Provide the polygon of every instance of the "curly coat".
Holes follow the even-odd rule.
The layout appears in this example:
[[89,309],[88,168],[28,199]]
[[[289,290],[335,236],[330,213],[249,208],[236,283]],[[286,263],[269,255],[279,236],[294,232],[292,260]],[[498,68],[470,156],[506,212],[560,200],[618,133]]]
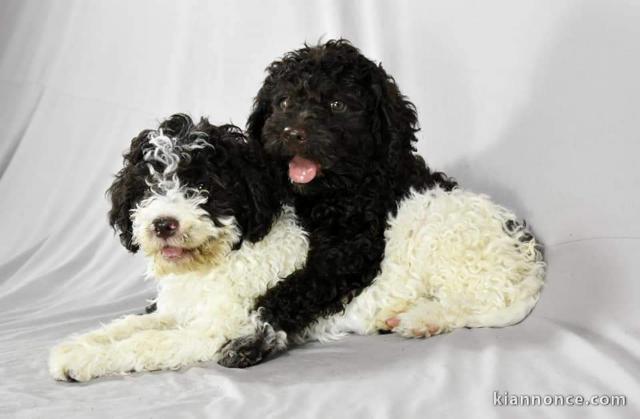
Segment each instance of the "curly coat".
[[150,162],[144,158],[145,151],[150,148],[149,134],[158,131],[178,139],[179,144],[187,145],[200,138],[212,146],[201,150],[195,150],[180,160],[174,174],[191,187],[207,191],[210,198],[203,206],[215,224],[219,224],[217,219],[232,216],[236,218],[243,240],[257,242],[267,233],[273,221],[281,211],[284,192],[280,184],[276,182],[274,172],[266,163],[260,149],[246,139],[240,128],[233,125],[214,126],[204,117],[197,124],[186,114],[175,114],[162,122],[157,130],[144,130],[132,139],[130,148],[123,156],[123,167],[117,174],[107,193],[111,201],[111,208],[108,214],[109,223],[119,235],[122,245],[134,254],[140,249],[133,239],[131,212],[140,202],[151,194],[148,182],[150,164],[160,173],[165,169],[157,162]]
[[[457,184],[440,172],[432,172],[415,152],[416,133],[418,129],[415,106],[400,91],[395,81],[383,68],[365,57],[346,40],[334,40],[318,46],[307,46],[287,54],[267,68],[267,76],[255,100],[253,111],[248,120],[249,139],[258,142],[264,147],[269,161],[278,172],[280,181],[285,184],[300,221],[310,236],[310,248],[305,268],[297,271],[258,298],[256,308],[262,320],[290,335],[300,334],[317,320],[340,311],[378,275],[385,252],[385,233],[388,218],[396,213],[399,202],[413,190],[421,191],[438,186],[449,191]],[[287,166],[296,155],[315,162],[321,170],[310,183],[298,184],[288,178]],[[254,349],[235,345],[235,352],[255,353]],[[232,360],[223,358],[221,364],[228,366],[236,366]],[[291,139],[292,128],[302,133]]]

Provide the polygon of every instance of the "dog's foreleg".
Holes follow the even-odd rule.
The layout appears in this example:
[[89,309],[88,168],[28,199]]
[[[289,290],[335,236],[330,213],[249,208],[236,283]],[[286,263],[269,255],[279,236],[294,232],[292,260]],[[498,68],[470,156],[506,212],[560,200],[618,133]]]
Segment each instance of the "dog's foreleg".
[[116,341],[108,345],[84,346],[79,342],[59,348],[59,357],[64,357],[65,362],[55,372],[54,376],[60,380],[75,381],[85,381],[106,375],[123,374],[132,372],[176,369],[203,361],[213,360],[217,351],[225,340],[208,336],[200,331],[177,329],[170,330],[146,330],[140,331],[123,340]]
[[[148,315],[129,315],[111,322],[101,328],[85,334],[73,337],[66,341],[59,344],[52,349],[49,360],[49,369],[52,376],[59,380],[69,380],[84,381],[90,379],[92,374],[88,372],[95,367],[93,358],[111,351],[115,343],[142,331],[155,329],[164,330],[174,326],[174,320],[168,316],[162,316],[155,313]],[[71,377],[68,372],[73,370],[78,377]]]
[[257,328],[253,334],[242,336],[228,343],[219,363],[225,367],[243,368],[259,363],[269,355],[286,349],[287,335],[295,335],[302,332],[319,318],[340,312],[350,299],[360,290],[370,284],[377,273],[384,251],[384,240],[378,240],[373,229],[350,240],[344,239],[338,244],[334,244],[337,239],[329,240],[321,235],[310,237],[310,249],[306,265],[272,287],[256,300],[254,312],[262,326]]
[[172,316],[160,315],[156,313],[146,315],[130,315],[117,319],[97,330],[88,333],[83,337],[89,341],[93,341],[97,343],[109,343],[127,338],[138,331],[154,329],[159,330],[164,330],[175,326],[175,321]]

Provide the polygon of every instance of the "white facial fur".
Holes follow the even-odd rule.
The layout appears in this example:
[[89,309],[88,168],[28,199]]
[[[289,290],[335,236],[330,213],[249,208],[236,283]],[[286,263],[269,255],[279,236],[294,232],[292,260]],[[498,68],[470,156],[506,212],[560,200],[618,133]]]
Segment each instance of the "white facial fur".
[[[156,276],[202,270],[219,263],[221,258],[225,256],[239,239],[240,234],[234,217],[221,217],[217,219],[217,226],[206,211],[201,207],[209,198],[205,192],[182,184],[176,173],[181,160],[190,158],[189,153],[193,150],[212,146],[203,139],[197,139],[187,144],[179,144],[175,138],[168,137],[160,131],[154,131],[149,134],[150,146],[144,153],[144,160],[148,162],[149,175],[148,183],[150,195],[139,203],[131,212],[133,228],[133,240],[149,259],[149,272]],[[165,239],[156,236],[153,223],[156,219],[168,217],[178,220],[179,227],[174,235]],[[162,249],[167,246],[185,249],[185,256],[176,261],[163,256]],[[156,171],[150,162],[160,163],[164,168],[162,172]]]

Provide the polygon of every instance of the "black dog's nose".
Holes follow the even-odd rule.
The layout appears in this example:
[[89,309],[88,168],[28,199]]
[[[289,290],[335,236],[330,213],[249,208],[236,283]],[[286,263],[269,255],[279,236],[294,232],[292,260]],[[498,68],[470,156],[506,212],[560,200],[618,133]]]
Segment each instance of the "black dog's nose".
[[179,223],[176,219],[169,217],[162,217],[164,218],[159,218],[153,221],[153,225],[155,234],[158,237],[165,239],[174,235],[178,229]]
[[306,134],[304,130],[300,128],[285,127],[283,130],[283,136],[288,139],[293,141],[302,142],[306,140]]

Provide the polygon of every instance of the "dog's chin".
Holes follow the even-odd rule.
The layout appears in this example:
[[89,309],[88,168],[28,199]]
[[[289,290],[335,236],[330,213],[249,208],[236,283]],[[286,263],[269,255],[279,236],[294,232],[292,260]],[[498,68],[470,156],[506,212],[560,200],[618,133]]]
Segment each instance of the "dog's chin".
[[325,179],[323,174],[318,174],[314,179],[308,182],[304,183],[297,182],[290,178],[289,179],[290,188],[295,194],[308,196],[318,194],[328,189],[325,183]]
[[318,192],[318,186],[313,184],[301,184],[293,182],[291,182],[291,190],[295,193],[301,195],[312,195]]
[[180,275],[188,273],[197,273],[211,270],[221,263],[231,250],[231,246],[223,240],[210,239],[199,245],[194,247],[167,246],[167,245],[154,247],[145,251],[150,260],[150,270],[156,278],[160,278],[170,275]]

